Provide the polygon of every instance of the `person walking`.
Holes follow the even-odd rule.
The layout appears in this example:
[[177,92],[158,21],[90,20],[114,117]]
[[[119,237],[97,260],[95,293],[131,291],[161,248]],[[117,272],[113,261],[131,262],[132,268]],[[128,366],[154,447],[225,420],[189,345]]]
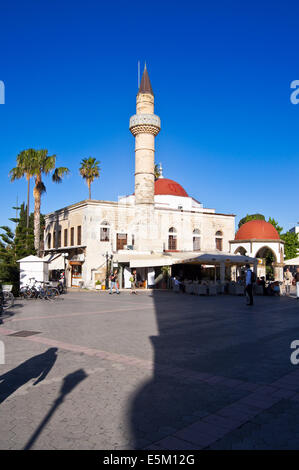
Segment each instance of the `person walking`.
[[133,270],[132,274],[129,280],[130,280],[131,284],[131,294],[133,294],[137,295],[136,289],[137,285],[137,275],[136,270]]
[[[293,279],[293,276],[289,269],[290,268],[287,268],[284,274],[284,281],[285,289],[285,293],[287,296],[290,295],[290,291]],[[297,295],[298,297],[298,294]]]
[[252,306],[253,304],[253,290],[254,274],[250,268],[250,264],[246,264],[246,269],[247,267],[246,274],[246,286],[245,290],[246,294],[248,297],[249,301],[247,304],[247,305]]
[[297,267],[296,272],[294,278],[296,282],[296,297],[298,301],[299,299],[299,267]]
[[112,291],[114,287],[116,290],[117,295],[118,294],[120,293],[117,285],[118,281],[118,274],[116,269],[113,274],[110,277],[111,286],[110,284],[110,290],[109,294],[110,294],[114,293]]

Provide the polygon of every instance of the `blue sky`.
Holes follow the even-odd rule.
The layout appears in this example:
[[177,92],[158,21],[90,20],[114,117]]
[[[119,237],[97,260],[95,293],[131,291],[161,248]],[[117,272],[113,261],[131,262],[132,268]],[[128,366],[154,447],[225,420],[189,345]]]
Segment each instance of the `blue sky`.
[[16,154],[26,148],[46,148],[58,157],[56,164],[69,167],[72,174],[59,186],[46,179],[47,192],[42,201],[42,212],[45,213],[86,198],[89,190],[77,172],[81,159],[92,155],[101,161],[101,178],[92,185],[92,196],[98,199],[117,200],[118,195],[130,194],[134,189],[134,140],[128,129],[129,117],[134,114],[137,89],[137,62],[146,60],[155,96],[155,112],[161,117],[162,129],[156,140],[156,161],[163,164],[164,176],[179,181],[189,194],[219,212],[236,213],[237,220],[248,213],[258,212],[276,218],[286,231],[299,221],[298,204],[299,106],[290,103],[290,82],[299,78],[298,44],[299,40],[299,5],[294,1],[243,1],[181,2],[155,1],[149,2],[40,0],[13,1],[2,0],[0,19],[0,78],[6,85],[6,104],[0,106],[0,150],[1,198],[0,224],[7,224],[17,197],[21,201],[26,199],[26,181],[9,183],[8,172],[15,164]]

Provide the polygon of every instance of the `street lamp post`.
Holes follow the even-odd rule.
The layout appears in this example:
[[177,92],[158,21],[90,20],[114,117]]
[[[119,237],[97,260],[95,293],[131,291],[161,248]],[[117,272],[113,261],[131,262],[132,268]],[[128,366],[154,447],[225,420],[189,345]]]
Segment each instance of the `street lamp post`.
[[106,273],[105,288],[108,289],[109,287],[109,260],[110,262],[110,271],[111,269],[111,265],[113,257],[112,253],[109,257],[109,255],[107,251],[105,256],[106,258]]
[[108,262],[109,256],[107,251],[106,254],[106,276],[105,285],[106,291],[109,287],[108,276]]

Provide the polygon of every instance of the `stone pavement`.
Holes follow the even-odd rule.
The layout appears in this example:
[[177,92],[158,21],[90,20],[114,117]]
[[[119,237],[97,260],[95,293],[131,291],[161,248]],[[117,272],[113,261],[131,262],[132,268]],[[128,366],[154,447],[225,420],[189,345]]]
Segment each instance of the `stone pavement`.
[[[6,314],[0,329],[0,338],[5,344],[5,365],[0,365],[0,449],[134,449],[138,448],[165,449],[299,449],[299,367],[290,363],[290,343],[299,338],[299,303],[293,298],[282,297],[278,298],[256,297],[254,307],[246,307],[244,297],[198,297],[168,292],[141,293],[135,296],[124,293],[111,296],[105,292],[71,292],[55,301],[17,301],[15,308]],[[25,337],[12,335],[20,330],[36,333]]]

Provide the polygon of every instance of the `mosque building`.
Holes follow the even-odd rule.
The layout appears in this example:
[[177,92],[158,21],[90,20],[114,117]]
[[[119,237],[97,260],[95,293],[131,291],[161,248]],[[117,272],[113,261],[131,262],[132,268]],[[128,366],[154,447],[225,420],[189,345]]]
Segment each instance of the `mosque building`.
[[[130,287],[130,278],[132,269],[136,269],[139,277],[145,287],[154,286],[159,275],[166,266],[172,267],[174,273],[180,270],[183,274],[188,270],[194,278],[194,264],[184,264],[186,260],[209,254],[210,262],[201,263],[201,269],[209,269],[215,259],[220,259],[220,275],[222,282],[229,274],[226,270],[229,256],[244,260],[243,252],[230,256],[244,246],[248,256],[253,253],[244,244],[235,246],[235,215],[218,213],[213,209],[206,209],[202,203],[192,196],[177,182],[163,176],[161,166],[159,178],[155,179],[155,140],[161,129],[160,118],[154,112],[154,96],[147,69],[145,67],[136,100],[136,113],[130,119],[129,128],[135,139],[135,193],[125,197],[120,197],[118,201],[94,200],[85,200],[47,214],[45,221],[44,255],[49,257],[51,271],[65,269],[68,286],[77,286],[94,287],[96,281],[107,282],[108,270],[118,268],[120,287]],[[197,276],[201,277],[197,266]]]

